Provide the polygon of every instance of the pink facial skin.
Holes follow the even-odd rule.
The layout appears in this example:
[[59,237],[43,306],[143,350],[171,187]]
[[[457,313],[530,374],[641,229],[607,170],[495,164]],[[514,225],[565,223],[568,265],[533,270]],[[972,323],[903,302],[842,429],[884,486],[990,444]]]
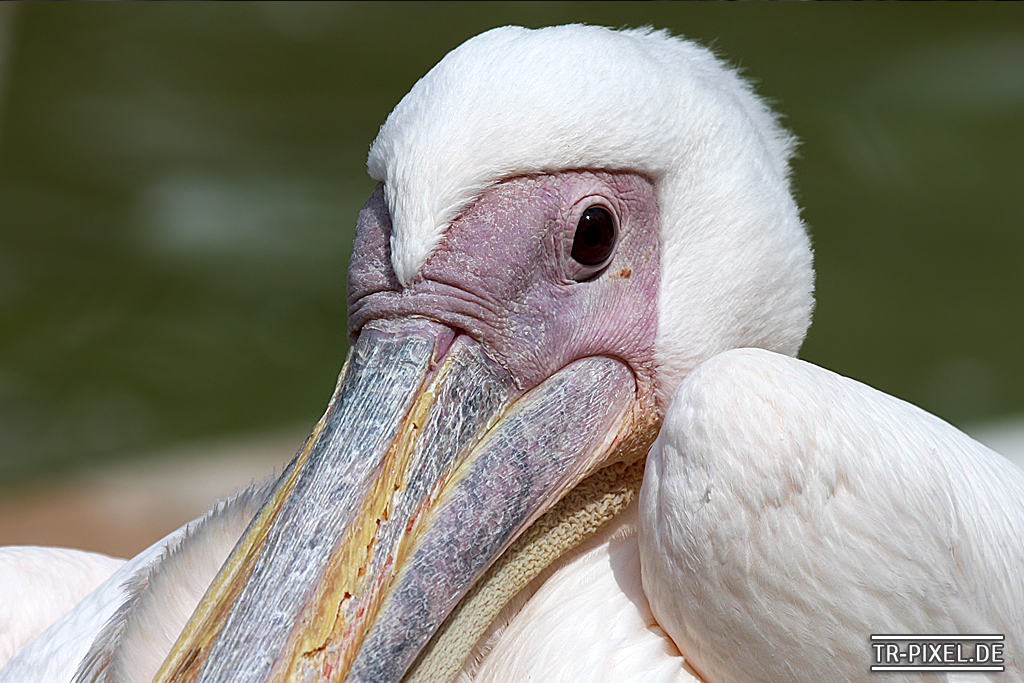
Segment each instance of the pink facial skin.
[[[634,372],[641,395],[654,390],[653,349],[657,331],[657,302],[660,272],[659,214],[654,186],[646,177],[628,172],[568,171],[509,179],[489,189],[449,226],[439,247],[430,255],[410,287],[402,289],[393,272],[390,255],[391,221],[380,185],[360,213],[348,284],[350,338],[355,339],[364,324],[374,319],[418,316],[440,322],[479,341],[488,355],[509,371],[522,391],[527,391],[573,361],[590,356],[609,356],[622,360]],[[595,205],[603,206],[615,216],[618,242],[608,264],[595,274],[571,258],[573,239],[581,213]]]

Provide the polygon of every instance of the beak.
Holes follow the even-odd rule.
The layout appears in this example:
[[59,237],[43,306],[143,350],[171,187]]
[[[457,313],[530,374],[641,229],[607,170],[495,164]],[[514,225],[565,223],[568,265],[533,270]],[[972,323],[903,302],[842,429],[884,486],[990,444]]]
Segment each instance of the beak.
[[485,354],[481,345],[443,325],[417,318],[368,323],[354,344],[327,411],[287,469],[212,584],[157,675],[155,682],[262,683],[269,681],[399,681],[458,602],[521,533],[583,479],[611,460],[629,438],[638,391],[634,374],[623,362],[607,357],[581,358],[534,387],[521,390],[512,374]]

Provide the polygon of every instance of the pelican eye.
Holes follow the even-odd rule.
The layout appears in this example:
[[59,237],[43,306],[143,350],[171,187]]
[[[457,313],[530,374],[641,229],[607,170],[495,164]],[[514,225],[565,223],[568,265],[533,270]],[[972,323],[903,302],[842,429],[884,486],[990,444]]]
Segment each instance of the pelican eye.
[[607,261],[611,255],[616,243],[616,228],[614,218],[609,210],[601,206],[592,206],[584,211],[579,219],[574,237],[571,255],[574,260],[584,266],[592,267],[601,265]]

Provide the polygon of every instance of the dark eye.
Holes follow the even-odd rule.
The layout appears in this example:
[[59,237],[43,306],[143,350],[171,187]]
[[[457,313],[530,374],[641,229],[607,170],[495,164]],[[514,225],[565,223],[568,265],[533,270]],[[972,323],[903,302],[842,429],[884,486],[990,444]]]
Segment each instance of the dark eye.
[[578,223],[574,238],[571,255],[574,260],[585,266],[596,266],[605,262],[610,256],[614,248],[616,239],[616,231],[614,219],[608,210],[600,206],[592,206],[582,213]]

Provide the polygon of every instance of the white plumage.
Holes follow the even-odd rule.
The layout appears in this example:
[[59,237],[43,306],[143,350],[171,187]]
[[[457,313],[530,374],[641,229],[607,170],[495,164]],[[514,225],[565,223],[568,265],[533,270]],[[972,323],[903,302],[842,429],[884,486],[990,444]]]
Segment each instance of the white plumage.
[[641,583],[639,546],[636,539],[638,523],[637,506],[632,504],[608,527],[570,556],[554,564],[509,605],[485,636],[459,676],[458,683],[500,683],[507,681],[556,680],[583,683],[621,682],[668,683],[693,683],[699,680],[654,618]]
[[[382,182],[393,225],[390,256],[394,275],[405,287],[417,280],[421,267],[445,239],[448,224],[488,189],[509,177],[580,169],[623,170],[646,176],[657,188],[662,263],[654,360],[660,404],[669,404],[660,436],[650,455],[639,510],[634,507],[610,529],[559,561],[514,600],[479,644],[459,680],[693,681],[694,669],[708,681],[867,680],[870,632],[1005,632],[1009,671],[1001,680],[1020,680],[1024,629],[1024,474],[935,417],[862,385],[772,351],[795,354],[810,318],[812,279],[809,244],[789,189],[787,164],[793,142],[746,83],[702,48],[662,33],[569,26],[530,31],[510,26],[475,37],[442,60],[393,111],[370,152],[369,173]],[[107,559],[97,560],[81,585],[33,616],[36,631],[111,571],[109,579],[0,668],[0,682],[150,681],[174,639],[267,492],[255,488],[170,536],[121,567]],[[35,611],[37,600],[26,596],[19,606]]]
[[120,567],[125,561],[99,554],[67,549],[13,546],[0,548],[0,666],[12,657],[15,652],[76,605]]
[[[18,651],[11,661],[0,661],[0,681],[15,683],[20,681],[59,682],[150,683],[164,657],[233,546],[267,495],[266,484],[253,486],[212,507],[206,515],[178,529],[126,562],[93,553],[78,553],[76,572],[61,572],[51,580],[89,576],[95,589],[78,597],[80,601],[63,604],[65,613],[52,616],[53,599],[60,593],[41,595],[37,592],[11,603],[12,623],[30,622],[44,626],[41,634]],[[68,551],[61,549],[35,549],[31,571],[50,567]],[[2,552],[17,552],[18,548],[5,548]]]
[[641,498],[641,550],[645,589],[660,625],[713,681],[810,680],[823,671],[835,672],[835,680],[867,677],[869,634],[1005,634],[1008,674],[993,680],[1022,680],[1024,643],[1024,471],[943,421],[907,403],[813,365],[758,349],[741,349],[721,354],[699,366],[681,385],[648,462]]
[[744,80],[706,49],[662,31],[638,30],[612,31],[600,27],[573,25],[532,30],[510,26],[482,33],[451,52],[414,86],[389,116],[369,152],[368,171],[383,184],[393,224],[391,259],[398,279],[407,285],[443,237],[451,220],[488,187],[511,176],[585,168],[635,171],[650,177],[658,192],[663,267],[659,295],[659,335],[655,351],[659,369],[659,393],[666,405],[679,381],[702,359],[736,346],[759,346],[795,356],[810,322],[813,280],[809,243],[790,189],[788,163],[795,142]]

